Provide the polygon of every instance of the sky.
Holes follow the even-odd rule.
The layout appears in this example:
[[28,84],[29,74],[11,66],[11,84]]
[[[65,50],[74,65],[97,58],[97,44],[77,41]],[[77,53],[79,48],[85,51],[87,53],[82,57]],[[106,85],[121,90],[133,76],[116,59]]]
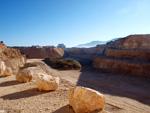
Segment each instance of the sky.
[[93,41],[106,41],[115,38],[124,37],[133,34],[150,34],[150,0],[0,0],[0,41],[4,41],[7,46],[24,46],[41,45],[39,46],[52,45],[56,46],[60,43],[64,43],[67,47],[71,47],[86,43]]

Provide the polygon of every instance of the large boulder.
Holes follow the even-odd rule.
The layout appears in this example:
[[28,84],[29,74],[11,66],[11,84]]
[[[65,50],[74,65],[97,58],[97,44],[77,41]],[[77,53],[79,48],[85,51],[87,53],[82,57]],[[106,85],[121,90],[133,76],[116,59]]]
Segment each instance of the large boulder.
[[6,67],[4,62],[2,61],[0,61],[0,74],[3,75],[5,71]]
[[36,81],[38,90],[42,91],[46,91],[55,90],[58,88],[59,82],[59,77],[53,77],[49,75],[45,74],[43,74],[39,73],[36,77]]
[[11,76],[12,74],[12,69],[9,67],[7,67],[4,72],[4,76]]
[[33,74],[30,70],[26,69],[27,70],[21,70],[17,73],[16,78],[16,80],[20,82],[25,82],[23,83],[31,81],[32,79]]
[[73,108],[75,112],[76,113],[83,113],[94,112],[92,111],[103,109],[105,106],[105,99],[104,95],[94,90],[88,88],[77,86],[79,87],[76,87],[72,89],[71,89],[68,91],[69,95],[69,103]]

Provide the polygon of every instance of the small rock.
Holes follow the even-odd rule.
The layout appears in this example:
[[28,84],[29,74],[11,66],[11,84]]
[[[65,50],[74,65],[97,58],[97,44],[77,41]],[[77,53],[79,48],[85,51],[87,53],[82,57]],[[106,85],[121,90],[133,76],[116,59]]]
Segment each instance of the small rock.
[[94,90],[88,88],[82,87],[78,87],[80,86],[76,87],[72,89],[68,90],[69,96],[69,103],[73,108],[75,112],[76,113],[83,113],[94,112],[92,111],[103,109],[105,106],[105,99],[104,95]]

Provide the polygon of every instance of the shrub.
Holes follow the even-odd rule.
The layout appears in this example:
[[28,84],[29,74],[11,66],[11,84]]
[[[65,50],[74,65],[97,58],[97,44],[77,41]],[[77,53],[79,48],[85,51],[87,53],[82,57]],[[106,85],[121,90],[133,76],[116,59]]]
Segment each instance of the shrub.
[[80,63],[72,59],[68,59],[58,58],[45,58],[44,61],[46,63],[53,68],[62,70],[73,69],[81,69],[82,67]]
[[30,63],[26,63],[26,65],[25,63],[23,67],[20,67],[20,70],[22,70],[29,67],[36,67],[38,65]]

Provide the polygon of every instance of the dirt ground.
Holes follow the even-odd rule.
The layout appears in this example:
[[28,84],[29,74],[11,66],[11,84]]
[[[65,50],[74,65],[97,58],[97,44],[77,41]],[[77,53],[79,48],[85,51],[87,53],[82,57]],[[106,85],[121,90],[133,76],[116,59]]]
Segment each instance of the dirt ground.
[[125,75],[121,75],[102,72],[98,70],[93,69],[89,67],[85,67],[81,70],[76,70],[60,71],[52,69],[39,59],[31,59],[26,61],[37,65],[37,67],[30,68],[35,72],[40,72],[49,74],[53,76],[59,76],[61,80],[60,81],[60,85],[58,90],[49,92],[42,92],[38,91],[35,81],[35,76],[32,81],[27,83],[20,83],[15,80],[15,75],[7,77],[0,75],[0,113],[74,113],[71,107],[69,107],[68,96],[67,90],[77,85],[82,86],[89,87],[98,91],[104,94],[106,98],[106,106],[104,111],[95,111],[95,113],[105,113],[106,111],[112,113],[150,113],[150,79],[139,78],[137,77],[132,77]]

